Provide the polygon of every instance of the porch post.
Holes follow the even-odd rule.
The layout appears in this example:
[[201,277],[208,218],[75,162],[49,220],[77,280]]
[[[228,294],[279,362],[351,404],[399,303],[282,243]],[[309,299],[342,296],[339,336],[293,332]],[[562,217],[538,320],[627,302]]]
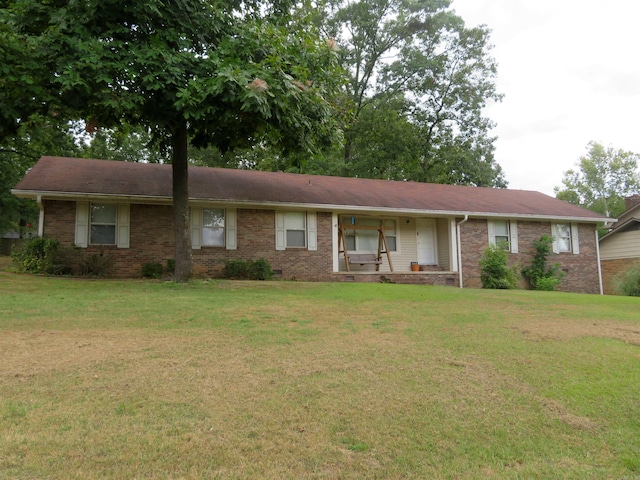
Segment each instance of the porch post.
[[332,258],[333,272],[335,273],[339,272],[339,257],[338,248],[339,250],[338,243],[338,216],[335,212],[332,215]]

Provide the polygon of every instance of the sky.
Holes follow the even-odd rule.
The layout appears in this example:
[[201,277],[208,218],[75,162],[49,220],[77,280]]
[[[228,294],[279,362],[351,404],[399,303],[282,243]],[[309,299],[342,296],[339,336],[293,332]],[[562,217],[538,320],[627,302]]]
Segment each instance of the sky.
[[498,124],[492,132],[497,136],[495,160],[503,169],[509,188],[538,191],[554,196],[554,186],[561,186],[564,172],[575,167],[581,156],[586,154],[588,142],[594,141],[608,147],[640,153],[640,0],[453,0],[451,7],[464,19],[467,26],[486,25],[491,31],[492,55],[498,63],[497,89],[504,95],[503,101],[488,106],[484,114]]

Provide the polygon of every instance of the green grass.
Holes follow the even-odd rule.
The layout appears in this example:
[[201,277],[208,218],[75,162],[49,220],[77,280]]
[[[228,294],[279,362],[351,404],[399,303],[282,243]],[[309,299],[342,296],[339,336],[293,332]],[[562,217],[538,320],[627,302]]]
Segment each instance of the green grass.
[[384,284],[199,281],[184,285],[154,281],[93,281],[0,274],[0,478],[183,478],[338,479],[383,478],[640,479],[640,299],[522,291],[494,291]]

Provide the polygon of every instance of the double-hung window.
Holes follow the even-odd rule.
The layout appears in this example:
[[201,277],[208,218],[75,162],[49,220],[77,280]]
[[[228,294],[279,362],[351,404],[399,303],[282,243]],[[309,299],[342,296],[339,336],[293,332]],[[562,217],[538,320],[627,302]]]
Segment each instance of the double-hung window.
[[513,220],[488,220],[488,228],[489,244],[503,249],[506,251],[513,253],[518,253],[517,225],[517,221]]
[[286,212],[284,216],[285,240],[287,248],[302,248],[306,247],[306,214],[303,212]]
[[130,224],[130,204],[100,203],[76,202],[75,245],[81,248],[86,248],[90,245],[115,246],[119,248],[129,248]]
[[225,247],[225,209],[214,209],[204,208],[202,211],[203,218],[202,227],[202,246]]
[[554,253],[572,253],[576,254],[579,253],[579,249],[578,228],[577,224],[561,223],[554,223],[552,227],[553,249]]
[[275,216],[276,250],[297,249],[317,250],[317,221],[315,212],[276,212]]
[[231,251],[237,249],[237,211],[233,208],[225,208],[191,207],[190,217],[192,249],[199,249],[206,247],[221,247]]
[[117,204],[106,204],[92,203],[90,207],[90,245],[116,245],[117,214]]

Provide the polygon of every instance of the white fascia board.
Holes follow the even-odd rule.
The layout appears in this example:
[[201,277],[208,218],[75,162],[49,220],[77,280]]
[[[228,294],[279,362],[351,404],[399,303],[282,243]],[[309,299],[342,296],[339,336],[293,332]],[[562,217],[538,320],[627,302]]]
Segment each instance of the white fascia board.
[[[588,223],[606,223],[618,221],[615,219],[607,218],[522,214],[464,211],[456,211],[417,209],[400,209],[389,207],[361,206],[329,204],[248,201],[214,198],[191,198],[189,203],[194,206],[219,205],[234,207],[256,208],[286,210],[304,210],[329,211],[340,214],[360,213],[381,214],[392,216],[404,216],[455,217],[517,219],[533,221],[554,221]],[[131,203],[143,203],[168,204],[172,203],[172,198],[164,196],[150,196],[95,194],[67,192],[31,191],[12,189],[11,193],[20,198],[36,198],[40,196],[44,199],[75,200],[87,200],[92,199]]]
[[166,204],[171,204],[173,198],[162,196],[148,196],[126,195],[97,194],[87,193],[68,192],[42,191],[20,190],[14,189],[10,192],[17,197],[22,198],[29,198],[33,199],[40,198],[44,200],[59,200],[76,201],[81,200],[88,201],[93,200],[124,203],[143,203]]

